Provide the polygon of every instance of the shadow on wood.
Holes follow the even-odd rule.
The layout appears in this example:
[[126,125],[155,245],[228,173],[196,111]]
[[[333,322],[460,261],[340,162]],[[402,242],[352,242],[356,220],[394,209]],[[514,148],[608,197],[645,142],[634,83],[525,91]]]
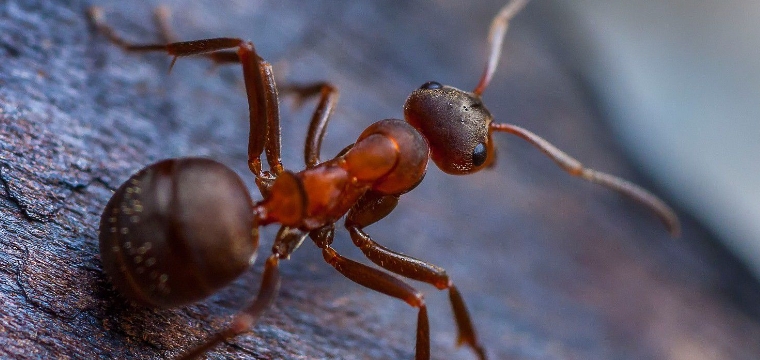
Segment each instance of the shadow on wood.
[[[156,159],[189,155],[211,157],[231,166],[255,188],[246,167],[246,106],[238,67],[210,70],[203,60],[181,59],[169,75],[167,57],[126,54],[97,35],[86,22],[84,1],[48,2],[17,0],[0,4],[0,183],[0,358],[156,358],[175,355],[222,327],[258,288],[261,262],[226,290],[196,305],[170,310],[145,309],[125,302],[112,290],[100,267],[96,232],[99,216],[112,191],[133,172]],[[706,230],[685,215],[683,239],[671,241],[656,219],[624,198],[567,176],[528,144],[506,136],[497,139],[500,161],[493,171],[468,177],[450,177],[431,167],[423,184],[403,198],[393,215],[367,229],[381,244],[445,267],[467,300],[480,336],[492,358],[559,359],[747,359],[760,355],[758,285],[734,259],[725,253]],[[483,65],[487,24],[501,4],[493,0],[474,7],[454,2],[412,2],[385,7],[369,1],[339,2],[180,2],[166,2],[173,10],[175,29],[182,39],[235,35],[253,40],[260,52],[274,64],[281,83],[331,80],[343,93],[326,139],[324,154],[336,154],[372,122],[398,116],[407,94],[432,79],[466,89],[474,87]],[[306,245],[282,266],[284,283],[277,304],[252,331],[215,349],[210,357],[386,359],[412,358],[414,342],[414,310],[402,303],[354,285],[326,266],[313,246]],[[539,12],[529,9],[517,19],[506,39],[505,58],[484,98],[497,120],[514,123],[535,131],[593,167],[651,186],[622,156],[579,83],[546,45]],[[433,358],[473,359],[468,350],[454,349],[455,329],[445,294],[416,283],[426,294],[430,308]],[[150,5],[133,2],[102,2],[114,27],[136,41],[155,39]],[[282,105],[286,166],[300,170],[302,146],[310,104],[298,110],[285,98]],[[336,248],[356,260],[363,259],[343,231],[336,237]],[[271,231],[262,235],[262,249],[270,247]]]

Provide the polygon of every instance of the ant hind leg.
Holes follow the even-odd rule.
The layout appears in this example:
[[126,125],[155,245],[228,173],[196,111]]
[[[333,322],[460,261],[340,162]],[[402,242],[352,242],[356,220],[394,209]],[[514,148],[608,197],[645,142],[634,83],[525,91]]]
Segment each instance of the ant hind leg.
[[262,278],[262,284],[255,300],[246,308],[236,315],[226,329],[218,332],[202,344],[181,355],[179,359],[186,360],[195,359],[206,353],[220,343],[249,330],[263,313],[267,309],[271,306],[279,290],[280,284],[279,267],[278,269],[279,260],[278,256],[273,253],[267,260]]
[[240,311],[225,329],[216,333],[202,344],[183,354],[180,359],[185,360],[194,359],[202,355],[220,343],[249,330],[274,301],[279,291],[280,286],[279,261],[289,259],[290,256],[301,244],[308,234],[297,229],[282,226],[275,239],[272,250],[273,254],[267,259],[262,277],[260,289],[254,301],[247,307]]

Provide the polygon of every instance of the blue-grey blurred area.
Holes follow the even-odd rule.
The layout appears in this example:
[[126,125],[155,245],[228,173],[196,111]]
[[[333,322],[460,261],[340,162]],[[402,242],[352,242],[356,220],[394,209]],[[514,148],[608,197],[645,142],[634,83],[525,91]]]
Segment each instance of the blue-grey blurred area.
[[[631,180],[672,201],[675,193],[685,233],[680,241],[671,239],[650,212],[613,192],[569,176],[528,143],[507,134],[494,135],[499,160],[492,169],[468,176],[449,176],[430,164],[424,182],[402,197],[392,213],[366,230],[380,245],[444,268],[464,297],[480,340],[492,359],[561,360],[739,360],[760,359],[760,284],[689,214],[688,201],[707,219],[707,203],[719,215],[742,213],[737,205],[720,205],[717,189],[736,188],[696,177],[699,170],[713,176],[734,157],[711,151],[710,156],[696,154],[716,131],[696,122],[699,114],[734,128],[748,123],[729,105],[714,109],[701,99],[747,100],[749,90],[722,94],[728,70],[713,70],[721,62],[691,49],[721,32],[702,30],[711,9],[679,36],[662,17],[689,13],[687,9],[655,9],[656,16],[606,3],[533,1],[513,20],[504,42],[504,55],[483,100],[496,120],[530,129],[590,167]],[[160,38],[152,19],[154,7],[165,5],[171,9],[171,27],[181,40],[235,35],[254,42],[260,55],[272,63],[279,85],[331,81],[341,93],[323,144],[322,159],[335,156],[376,120],[403,116],[403,104],[409,93],[431,79],[466,90],[474,88],[485,64],[487,27],[505,0],[458,1],[294,0],[132,0],[0,1],[0,359],[154,359],[173,358],[217,332],[259,291],[263,261],[228,287],[201,303],[176,309],[152,309],[129,303],[113,289],[102,269],[97,230],[103,209],[117,187],[146,164],[170,157],[203,156],[231,166],[261,200],[247,165],[248,110],[240,66],[213,67],[203,58],[182,58],[169,74],[170,58],[162,54],[132,54],[113,45],[88,22],[85,9],[92,3],[102,6],[109,24],[126,39],[143,43]],[[414,358],[416,310],[403,302],[355,284],[326,264],[319,248],[308,241],[281,266],[283,283],[276,303],[252,330],[215,348],[207,358],[389,360]],[[467,347],[454,348],[457,330],[448,295],[424,283],[409,282],[423,293],[430,319],[431,359],[475,359]],[[284,165],[293,172],[303,170],[303,144],[316,99],[297,107],[293,96],[280,92]],[[627,136],[639,165],[647,156],[666,163],[653,170],[633,169],[604,119],[626,120],[616,131]],[[345,257],[372,266],[340,222],[332,246]],[[260,259],[270,251],[277,227],[262,229]],[[710,222],[736,231],[740,225],[716,218]],[[718,39],[723,46],[706,54],[726,54],[726,39]],[[750,83],[736,63],[728,67]],[[665,119],[685,122],[666,126]]]
[[757,159],[760,148],[760,16],[760,2],[747,0],[707,1],[670,0],[666,1],[579,0],[571,1],[532,2],[553,16],[553,21],[547,28],[565,51],[569,61],[587,82],[599,105],[633,158],[647,169],[670,195],[715,231],[726,243],[756,274],[760,276],[760,163]]

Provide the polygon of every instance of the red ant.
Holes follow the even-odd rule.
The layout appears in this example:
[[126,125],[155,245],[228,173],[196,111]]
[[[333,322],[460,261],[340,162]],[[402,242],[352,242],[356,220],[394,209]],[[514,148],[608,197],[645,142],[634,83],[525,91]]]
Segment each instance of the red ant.
[[[496,123],[480,99],[495,70],[509,21],[524,7],[528,0],[512,0],[501,9],[491,24],[488,42],[489,54],[485,70],[473,93],[429,81],[410,94],[404,106],[405,121],[391,118],[373,123],[333,159],[322,161],[319,155],[325,129],[338,97],[337,89],[328,83],[286,88],[302,98],[319,95],[319,102],[310,124],[305,146],[306,169],[296,173],[285,170],[281,162],[278,93],[271,65],[257,55],[252,43],[235,38],[219,38],[154,45],[134,45],[123,40],[104,23],[101,10],[94,8],[89,12],[96,27],[114,43],[129,51],[162,51],[176,58],[195,55],[206,57],[216,63],[239,63],[242,67],[250,114],[248,163],[264,200],[254,203],[239,176],[225,166],[209,159],[185,158],[163,160],[138,171],[116,191],[104,210],[100,224],[100,249],[104,270],[110,275],[116,288],[130,299],[152,306],[173,307],[198,301],[217,291],[249,268],[257,252],[259,227],[275,223],[281,225],[266,263],[261,287],[254,301],[234,317],[230,325],[199,346],[183,355],[183,359],[199,356],[225,340],[248,330],[276,298],[280,284],[278,266],[309,236],[322,251],[325,261],[350,280],[369,288],[404,301],[418,309],[415,360],[430,359],[428,315],[422,293],[393,275],[340,256],[331,246],[336,222],[345,216],[345,225],[355,245],[378,267],[409,279],[425,282],[448,292],[458,330],[458,343],[470,346],[481,360],[487,356],[477,337],[462,297],[444,269],[378,245],[363,229],[387,216],[396,206],[400,196],[416,187],[424,178],[429,157],[447,174],[470,174],[492,165],[496,157],[492,132],[507,132],[528,141],[572,175],[608,187],[644,204],[662,219],[672,236],[679,235],[679,222],[673,211],[662,201],[645,190],[625,180],[590,169],[532,132],[510,124]],[[262,170],[262,152],[266,155],[269,171]]]

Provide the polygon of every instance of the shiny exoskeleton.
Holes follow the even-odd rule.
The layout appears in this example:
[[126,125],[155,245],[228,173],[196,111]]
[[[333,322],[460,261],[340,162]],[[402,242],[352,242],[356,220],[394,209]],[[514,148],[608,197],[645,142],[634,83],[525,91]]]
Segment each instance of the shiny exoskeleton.
[[[115,286],[130,298],[155,306],[171,307],[202,299],[212,294],[247,270],[255,257],[258,244],[257,230],[251,217],[253,203],[246,187],[236,174],[225,166],[211,160],[198,158],[163,160],[136,173],[118,189],[107,205],[100,223],[100,246],[102,261],[107,274],[121,274],[111,278]],[[179,271],[175,269],[187,269],[192,271]],[[188,268],[186,264],[198,264]]]
[[[148,166],[131,177],[116,191],[103,212],[100,225],[100,247],[104,268],[119,291],[130,299],[148,305],[166,307],[177,306],[201,300],[236,278],[252,264],[258,244],[258,228],[272,223],[281,225],[265,267],[261,287],[255,299],[233,319],[230,325],[199,346],[184,354],[183,359],[199,356],[226,339],[248,330],[275,299],[280,285],[278,266],[309,236],[322,251],[325,261],[351,281],[401,300],[418,309],[415,359],[430,359],[428,316],[422,293],[387,271],[448,291],[458,331],[458,343],[470,346],[481,360],[487,356],[477,337],[462,297],[444,269],[381,246],[363,230],[367,226],[384,218],[394,209],[401,195],[413,189],[424,177],[429,157],[447,174],[471,174],[494,164],[495,156],[492,132],[507,132],[528,141],[572,175],[611,188],[647,206],[661,218],[672,235],[677,236],[680,228],[676,215],[664,202],[640,187],[619,178],[590,169],[530,131],[508,124],[496,123],[480,98],[495,72],[509,20],[523,8],[528,0],[512,0],[501,9],[490,26],[488,62],[475,90],[468,92],[430,81],[411,93],[404,106],[404,120],[386,118],[369,126],[336,157],[322,162],[319,155],[326,126],[339,94],[330,83],[283,87],[278,90],[303,98],[315,96],[320,97],[305,142],[305,169],[298,172],[285,171],[281,162],[278,93],[271,66],[257,54],[252,43],[235,38],[219,38],[172,43],[165,23],[161,23],[167,44],[136,45],[125,41],[104,23],[101,10],[92,7],[90,14],[95,26],[114,43],[129,51],[162,51],[174,57],[203,56],[218,64],[234,63],[242,66],[250,114],[248,163],[264,200],[254,203],[237,174],[215,161],[198,158],[168,159]],[[345,225],[355,245],[382,270],[347,259],[331,248],[336,223],[345,216]],[[261,157],[265,154],[269,170],[263,170]]]

